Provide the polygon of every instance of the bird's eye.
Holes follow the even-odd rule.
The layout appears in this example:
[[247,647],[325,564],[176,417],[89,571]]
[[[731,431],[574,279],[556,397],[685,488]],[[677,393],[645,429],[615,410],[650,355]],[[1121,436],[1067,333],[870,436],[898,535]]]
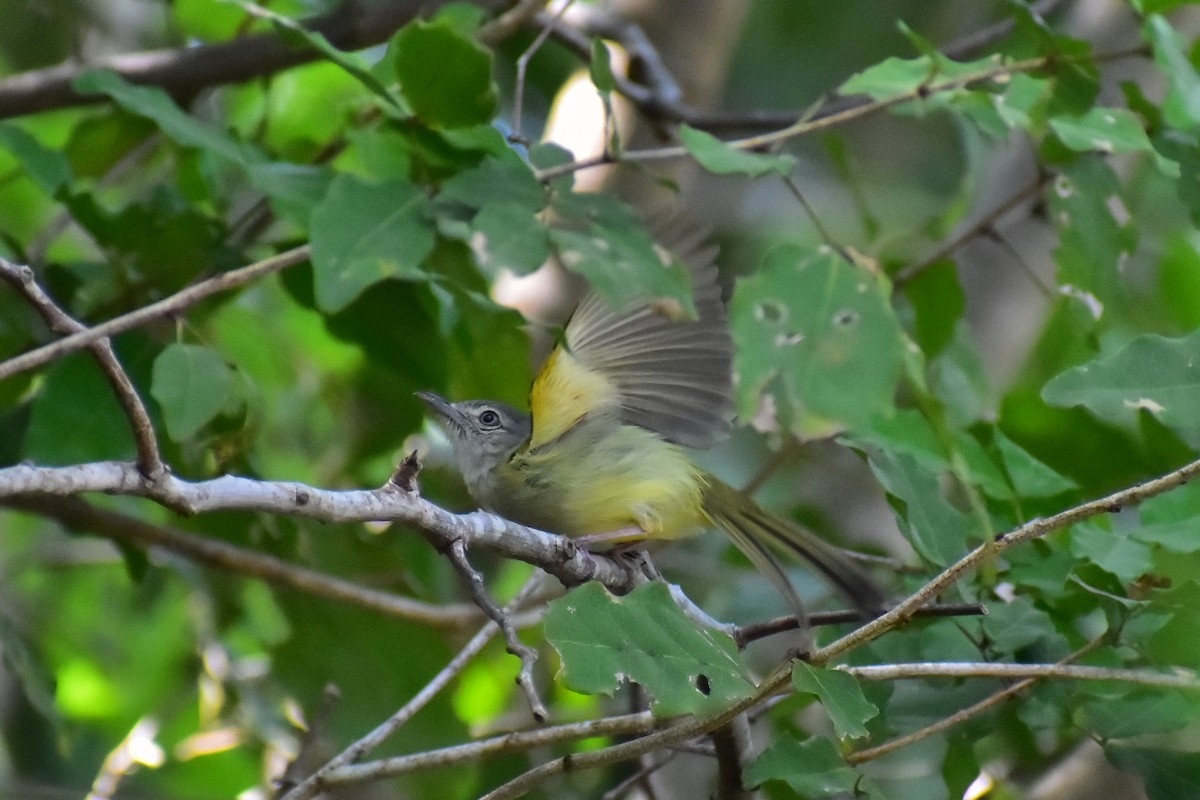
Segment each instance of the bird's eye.
[[481,426],[489,428],[499,427],[500,422],[500,417],[498,413],[491,409],[485,409],[479,414],[478,419]]

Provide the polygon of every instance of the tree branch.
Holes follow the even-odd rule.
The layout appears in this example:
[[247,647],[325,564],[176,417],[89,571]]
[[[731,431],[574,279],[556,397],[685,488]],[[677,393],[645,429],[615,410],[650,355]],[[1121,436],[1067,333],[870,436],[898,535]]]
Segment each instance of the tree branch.
[[597,579],[617,595],[629,592],[639,581],[624,561],[578,548],[571,539],[522,526],[485,512],[456,515],[390,483],[377,490],[331,491],[291,482],[269,482],[228,475],[206,481],[188,482],[168,473],[156,482],[147,481],[133,464],[125,462],[96,462],[66,467],[40,467],[21,465],[0,469],[0,499],[29,495],[67,496],[95,492],[146,498],[186,515],[223,510],[258,511],[330,522],[396,521],[411,524],[423,530],[445,546],[460,538],[468,547],[484,547],[540,567],[569,586]]
[[481,621],[481,611],[469,604],[440,606],[425,603],[392,593],[366,587],[267,555],[211,538],[195,535],[173,527],[152,524],[130,515],[96,507],[78,497],[61,498],[44,495],[25,495],[0,499],[0,506],[36,514],[56,521],[69,530],[93,533],[117,542],[138,547],[151,547],[174,553],[197,563],[262,580],[270,584],[390,616],[440,628],[458,628]]
[[644,733],[657,727],[662,721],[648,711],[619,716],[509,733],[461,745],[341,767],[330,772],[324,782],[330,786],[384,779],[423,770],[474,762],[493,754],[519,752],[539,747],[603,736],[623,736]]
[[[438,674],[417,693],[409,702],[376,728],[344,750],[314,773],[284,794],[282,800],[307,800],[321,792],[326,778],[336,770],[356,762],[400,728],[449,684],[499,631],[499,626],[493,621],[489,621]],[[520,607],[540,581],[540,576],[535,574],[506,607],[506,612],[510,613]]]
[[310,256],[310,248],[306,244],[241,268],[222,273],[188,287],[168,297],[92,327],[86,327],[61,339],[26,352],[0,363],[0,380],[47,363],[89,346],[94,342],[137,327],[157,319],[175,314],[216,294],[244,285],[264,276],[307,261]]
[[1125,506],[1136,504],[1182,485],[1200,474],[1200,460],[1196,460],[1173,472],[1095,500],[1078,505],[1043,519],[1037,519],[980,546],[946,569],[890,611],[814,653],[811,663],[823,664],[873,640],[908,621],[913,615],[969,572],[1015,545],[1045,536],[1053,532],[1101,514],[1118,512]]
[[[87,346],[99,364],[130,424],[138,455],[138,466],[144,476],[155,481],[167,471],[161,457],[155,431],[146,408],[127,373],[117,358],[108,337],[91,341]],[[0,277],[20,292],[35,309],[54,333],[71,334],[86,330],[85,326],[62,310],[37,283],[33,269],[25,265],[18,265],[0,257]]]
[[837,667],[863,680],[891,680],[939,677],[944,678],[978,677],[1007,679],[1022,678],[1053,678],[1073,680],[1118,681],[1149,687],[1200,690],[1200,681],[1194,673],[1166,674],[1142,670],[1060,664],[1025,664],[982,662],[933,662]]
[[[933,723],[873,747],[849,753],[846,757],[847,762],[854,765],[878,758],[952,727],[987,711],[1033,686],[1040,679],[1031,677],[1009,685],[990,696]],[[1060,665],[1068,664],[1097,649],[1105,640],[1105,636],[1099,636],[1056,663]]]
[[[158,86],[185,103],[203,89],[222,84],[239,83],[322,58],[321,53],[274,32],[246,36],[229,42],[113,56],[86,64],[68,63],[15,75],[0,81],[0,119],[102,101],[103,97],[79,94],[72,85],[81,73],[94,68],[111,69],[135,84]],[[394,32],[420,14],[430,12],[445,4],[447,0],[385,0],[369,3],[350,1],[344,2],[329,14],[304,23],[310,31],[321,34],[341,50],[356,50],[386,42]],[[501,0],[475,0],[476,4],[491,9],[501,7]],[[495,32],[502,35],[508,28],[500,26]]]

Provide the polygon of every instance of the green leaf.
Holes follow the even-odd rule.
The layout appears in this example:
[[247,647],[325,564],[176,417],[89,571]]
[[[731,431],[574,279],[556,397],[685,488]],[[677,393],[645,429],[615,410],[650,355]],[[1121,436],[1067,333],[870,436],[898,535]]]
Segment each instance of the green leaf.
[[185,441],[216,416],[236,397],[236,379],[232,370],[217,353],[206,347],[175,343],[165,348],[155,360],[152,374],[151,393],[162,409],[168,432],[175,441]]
[[786,176],[795,168],[795,158],[789,155],[770,155],[751,152],[735,148],[708,133],[682,124],[677,133],[683,145],[707,171],[717,174],[744,174],[754,178],[773,172]]
[[648,298],[676,299],[685,313],[694,314],[689,279],[684,267],[677,263],[666,265],[640,217],[628,206],[610,195],[573,193],[556,197],[553,207],[571,228],[555,228],[550,231],[550,240],[557,255],[564,266],[585,276],[594,290],[614,308],[623,309]]
[[838,88],[838,93],[844,96],[863,94],[880,101],[915,93],[923,87],[932,88],[940,81],[957,79],[977,74],[999,65],[1001,59],[995,56],[973,62],[958,62],[936,55],[927,55],[913,59],[891,57],[854,75]]
[[1042,396],[1048,404],[1060,406],[1083,406],[1101,418],[1115,423],[1132,424],[1140,412],[1149,413],[1193,446],[1200,446],[1200,331],[1182,338],[1172,339],[1150,334],[1138,337],[1117,351],[1059,374],[1043,387]]
[[481,209],[488,205],[505,204],[513,205],[539,212],[545,204],[546,193],[527,165],[513,159],[501,159],[493,156],[484,158],[476,167],[462,171],[445,182],[437,198],[438,202],[453,202],[475,209]]
[[401,91],[416,115],[432,127],[454,128],[490,122],[496,112],[498,104],[497,89],[491,78],[492,60],[490,51],[462,33],[446,20],[430,22],[416,20],[403,27],[393,38],[390,45],[392,64],[400,84]]
[[561,680],[572,690],[587,694],[612,694],[623,678],[640,683],[654,698],[654,712],[665,716],[714,713],[753,693],[733,641],[723,633],[696,626],[675,604],[666,585],[658,582],[642,585],[625,597],[615,597],[597,583],[589,583],[552,602],[544,621],[546,637],[562,658]]
[[313,211],[327,193],[334,174],[330,168],[282,162],[270,162],[250,165],[247,170],[250,181],[270,198],[272,206],[277,213],[299,224],[307,225]]
[[813,667],[799,660],[793,664],[792,683],[796,691],[816,695],[825,709],[839,737],[860,738],[869,735],[865,723],[879,714],[879,709],[865,698],[856,678],[845,671]]
[[771,780],[783,781],[792,789],[806,798],[840,797],[847,793],[856,794],[862,777],[843,760],[832,741],[817,736],[800,742],[794,736],[784,735],[777,738],[747,769],[744,776],[745,786],[755,788]]
[[1152,45],[1156,62],[1168,79],[1170,89],[1163,105],[1163,112],[1169,125],[1177,129],[1194,132],[1200,125],[1200,76],[1186,54],[1188,44],[1163,16],[1154,13],[1147,19],[1144,28],[1144,36]]
[[1078,724],[1094,736],[1103,739],[1117,739],[1172,732],[1183,729],[1196,719],[1199,709],[1193,695],[1146,691],[1142,690],[1123,697],[1088,700],[1077,711]]
[[1012,654],[1027,647],[1041,643],[1062,641],[1061,636],[1055,629],[1046,613],[1038,609],[1029,597],[1019,596],[1010,602],[989,604],[988,615],[982,619],[981,624],[991,643],[1003,653]]
[[44,191],[52,196],[61,188],[71,183],[73,179],[71,167],[62,152],[45,147],[34,137],[23,129],[8,123],[0,124],[0,146],[8,150],[20,163],[29,177]]
[[266,159],[249,144],[235,140],[217,128],[189,115],[179,108],[167,93],[159,89],[131,84],[110,70],[93,69],[80,74],[72,83],[74,89],[83,94],[105,94],[128,111],[153,120],[167,137],[182,145],[218,155],[235,163],[245,164]]
[[252,3],[247,0],[234,0],[242,7],[255,16],[269,19],[283,35],[293,43],[301,46],[306,45],[317,51],[357,80],[371,92],[392,106],[401,107],[398,99],[372,72],[367,62],[359,54],[342,51],[329,42],[322,33],[307,28],[299,22],[275,12],[257,3]]
[[754,419],[764,393],[773,394],[782,422],[801,437],[823,435],[844,427],[857,428],[890,409],[899,377],[904,337],[888,301],[888,289],[883,280],[825,248],[812,250],[790,245],[769,251],[757,273],[738,282],[729,310],[737,357],[739,410],[744,419]]
[[1141,776],[1149,800],[1179,800],[1183,798],[1200,797],[1200,752],[1183,752],[1145,747],[1120,747],[1111,745],[1104,748],[1107,759],[1121,770]]
[[366,288],[387,278],[420,279],[426,277],[420,264],[433,248],[434,232],[426,217],[428,200],[418,188],[406,179],[392,179],[376,184],[342,173],[334,179],[325,197],[313,212],[311,237],[316,298],[320,309],[334,313],[349,304]]
[[113,396],[112,389],[89,354],[78,354],[53,365],[48,371],[38,393],[33,400],[23,457],[35,462],[53,464],[65,464],[131,457],[135,451],[127,419]]
[[970,536],[978,527],[967,515],[955,508],[943,497],[938,473],[921,468],[913,457],[900,453],[890,453],[866,447],[872,471],[888,494],[901,528],[913,546],[922,557],[939,566],[946,566],[962,556],[968,546]]
[[1049,195],[1051,217],[1059,231],[1060,241],[1055,253],[1059,279],[1064,291],[1084,299],[1094,318],[1099,319],[1110,304],[1118,301],[1125,291],[1120,263],[1136,247],[1137,232],[1131,222],[1117,220],[1113,210],[1125,208],[1118,179],[1109,165],[1099,158],[1088,158],[1066,167],[1057,178]]
[[1076,483],[1062,475],[1032,455],[997,429],[994,432],[994,440],[1008,475],[1018,495],[1022,497],[1051,497],[1078,488]]
[[519,275],[530,273],[543,265],[549,256],[549,249],[546,229],[536,215],[523,206],[507,203],[498,203],[483,207],[472,221],[471,226],[474,233],[470,240],[470,245],[480,265],[494,274],[500,270],[507,269]]
[[1096,107],[1078,117],[1058,116],[1049,120],[1050,126],[1061,141],[1070,149],[1081,152],[1097,151],[1108,154],[1117,153],[1145,153],[1152,156],[1160,171],[1168,177],[1178,178],[1181,174],[1180,165],[1155,150],[1139,118],[1128,109]]
[[1071,552],[1078,558],[1086,560],[1110,573],[1124,583],[1128,583],[1153,570],[1154,564],[1151,548],[1127,533],[1118,532],[1092,524],[1080,524],[1071,530]]

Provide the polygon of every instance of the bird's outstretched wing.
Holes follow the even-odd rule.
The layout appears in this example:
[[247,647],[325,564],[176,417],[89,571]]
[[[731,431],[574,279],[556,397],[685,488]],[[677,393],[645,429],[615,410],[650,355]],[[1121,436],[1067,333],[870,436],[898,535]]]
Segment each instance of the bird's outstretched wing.
[[666,232],[674,241],[663,249],[689,266],[697,319],[674,319],[649,300],[623,312],[614,309],[592,291],[585,296],[566,326],[563,339],[547,359],[532,386],[530,404],[534,423],[532,448],[554,440],[573,427],[584,415],[600,411],[617,411],[625,422],[653,431],[669,441],[692,447],[708,447],[728,434],[732,412],[732,343],[714,261],[717,248],[703,244],[703,232],[692,231],[683,236]]

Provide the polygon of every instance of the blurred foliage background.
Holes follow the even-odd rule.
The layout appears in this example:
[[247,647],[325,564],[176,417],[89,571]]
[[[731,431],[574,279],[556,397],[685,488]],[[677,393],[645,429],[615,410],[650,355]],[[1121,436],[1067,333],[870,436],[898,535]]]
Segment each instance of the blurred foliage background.
[[[546,42],[538,19],[507,33],[486,26],[503,4],[273,1],[259,6],[213,0],[9,0],[0,34],[0,256],[32,266],[45,289],[77,319],[94,324],[142,307],[204,279],[310,242],[311,260],[114,338],[117,355],[148,402],[171,470],[193,480],[229,473],[336,489],[380,487],[409,449],[427,452],[423,494],[454,510],[472,507],[413,391],[524,403],[532,371],[585,279],[614,302],[682,291],[658,265],[638,212],[653,221],[677,212],[713,231],[732,305],[741,424],[729,443],[698,456],[706,468],[841,543],[902,560],[914,570],[881,569],[898,597],[996,533],[1183,466],[1200,447],[1200,190],[1200,90],[1193,4],[1168,0],[1038,2],[653,0],[574,4]],[[105,497],[30,503],[0,498],[0,795],[13,797],[262,798],[302,747],[309,770],[387,717],[438,673],[479,623],[465,611],[433,625],[275,586],[135,537],[139,525],[217,541],[453,610],[468,597],[452,569],[414,532],[229,511],[183,519],[142,499]],[[755,778],[769,797],[1044,798],[1200,796],[1197,695],[1124,683],[1046,681],[987,713],[852,770],[839,757],[864,743],[830,724],[803,688],[757,719]],[[1010,551],[944,599],[987,603],[986,619],[918,622],[852,653],[854,664],[924,661],[1054,662],[1083,647],[1094,666],[1195,670],[1200,660],[1200,493],[1189,486]],[[89,355],[76,353],[0,381],[0,456],[5,464],[67,465],[135,456],[127,419]],[[496,643],[373,756],[419,752],[530,724],[512,658]],[[744,623],[787,612],[773,590],[715,535],[656,553],[657,566],[714,617]],[[947,717],[1003,687],[994,679],[863,682],[869,745]],[[473,798],[571,746],[561,745],[344,789],[352,797]],[[535,625],[524,636],[543,651],[538,678],[558,722],[641,708],[639,693],[580,694],[555,680],[561,654]],[[713,759],[684,754],[623,797],[709,797]],[[0,291],[0,357],[11,357],[53,338],[25,300]],[[746,159],[678,123],[730,140],[849,110],[846,119],[783,138]],[[622,765],[550,781],[540,797],[601,797],[636,768]],[[510,598],[532,569],[473,552],[494,596]],[[755,644],[743,656],[748,674],[760,674],[785,656],[783,642]],[[838,603],[800,566],[793,579],[815,608]],[[607,146],[620,165],[546,173]],[[325,49],[288,21],[316,19],[337,47]],[[623,98],[615,72],[651,87],[640,105]],[[666,161],[638,155],[682,140],[689,154]],[[92,66],[147,69],[144,87]],[[574,277],[545,261],[570,248]],[[617,41],[607,62],[592,46],[600,38]],[[616,22],[636,22],[651,50]],[[71,70],[70,91],[47,69]],[[156,50],[164,62],[121,60]]]

